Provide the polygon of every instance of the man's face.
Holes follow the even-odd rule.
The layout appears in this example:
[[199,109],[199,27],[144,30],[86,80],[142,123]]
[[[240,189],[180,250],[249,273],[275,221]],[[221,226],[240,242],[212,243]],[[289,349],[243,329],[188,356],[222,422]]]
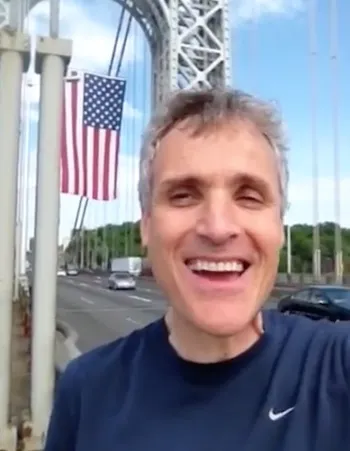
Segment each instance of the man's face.
[[247,122],[237,121],[221,127],[212,132],[193,137],[190,128],[178,127],[169,132],[159,144],[153,167],[153,188],[149,211],[142,217],[142,240],[147,247],[155,277],[167,296],[176,314],[202,331],[219,336],[229,335],[242,331],[253,320],[272,288],[277,271],[280,247],[283,243],[283,225],[281,219],[281,198],[279,188],[277,161],[273,151],[267,141],[254,126]]

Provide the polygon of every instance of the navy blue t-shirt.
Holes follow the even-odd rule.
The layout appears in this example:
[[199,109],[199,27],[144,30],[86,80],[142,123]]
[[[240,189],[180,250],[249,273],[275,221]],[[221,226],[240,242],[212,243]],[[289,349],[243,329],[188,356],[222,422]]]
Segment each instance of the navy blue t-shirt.
[[212,364],[198,364],[180,359],[169,343],[164,320],[158,321],[121,339],[93,350],[71,362],[59,383],[47,439],[45,451],[350,451],[350,324],[321,323],[294,316],[286,316],[272,311],[264,313],[265,334],[255,345],[243,354],[229,361]]

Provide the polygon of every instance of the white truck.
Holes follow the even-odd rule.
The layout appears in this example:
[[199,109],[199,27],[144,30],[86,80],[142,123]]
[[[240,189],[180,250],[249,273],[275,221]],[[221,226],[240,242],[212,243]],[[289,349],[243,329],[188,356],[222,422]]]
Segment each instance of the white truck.
[[115,258],[111,260],[111,272],[114,273],[129,274],[134,277],[138,277],[141,273],[142,265],[142,261],[141,257],[125,257],[121,258]]

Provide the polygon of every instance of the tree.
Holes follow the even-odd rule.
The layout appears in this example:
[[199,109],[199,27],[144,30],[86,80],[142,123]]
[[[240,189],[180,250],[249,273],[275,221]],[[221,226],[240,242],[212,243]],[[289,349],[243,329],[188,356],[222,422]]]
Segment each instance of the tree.
[[105,226],[94,229],[84,229],[80,231],[73,231],[71,235],[71,239],[66,249],[66,262],[74,262],[80,265],[81,255],[84,255],[84,266],[100,266],[105,262],[109,262],[113,257],[134,256],[144,256],[144,251],[141,246],[140,229],[139,221],[134,223],[128,222],[118,225],[109,224]]
[[[296,224],[291,227],[291,243],[292,269],[294,273],[312,273],[313,249],[313,226],[306,224]],[[320,234],[321,262],[322,269],[322,273],[334,272],[335,262],[334,253],[335,233],[335,224],[331,222],[327,222],[319,224]],[[344,272],[350,272],[350,229],[342,228],[343,259],[344,263]],[[284,247],[281,251],[279,272],[287,272],[287,250],[286,243]]]
[[[85,229],[79,232],[78,230],[72,231],[71,240],[66,250],[66,261],[75,261],[80,264],[81,249],[84,245],[84,266],[98,266],[114,257],[133,256],[145,256],[145,251],[142,247],[140,235],[140,221],[134,222],[128,222],[117,225],[110,224],[94,229]],[[306,224],[296,224],[291,227],[291,241],[292,269],[294,273],[311,273],[313,257],[313,226]],[[331,222],[320,223],[320,238],[322,273],[329,273],[334,271],[334,236],[335,224]],[[350,229],[342,228],[342,235],[344,272],[350,273]],[[280,254],[279,272],[287,272],[287,249],[285,244]]]

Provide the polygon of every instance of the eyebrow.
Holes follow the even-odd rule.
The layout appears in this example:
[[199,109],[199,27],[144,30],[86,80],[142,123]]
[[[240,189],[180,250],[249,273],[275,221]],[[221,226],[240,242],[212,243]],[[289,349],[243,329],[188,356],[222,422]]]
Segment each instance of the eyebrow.
[[[205,178],[199,175],[191,174],[187,174],[182,176],[174,176],[164,179],[160,184],[162,190],[166,190],[178,186],[201,186],[205,187],[211,184]],[[234,185],[238,184],[252,186],[253,188],[267,192],[271,191],[271,188],[268,182],[261,177],[257,175],[242,172],[238,173],[231,177],[231,184]]]
[[164,179],[160,184],[162,190],[166,190],[177,186],[189,186],[204,185],[208,185],[208,182],[205,181],[204,178],[198,176],[192,175],[185,175],[183,176],[174,176]]

